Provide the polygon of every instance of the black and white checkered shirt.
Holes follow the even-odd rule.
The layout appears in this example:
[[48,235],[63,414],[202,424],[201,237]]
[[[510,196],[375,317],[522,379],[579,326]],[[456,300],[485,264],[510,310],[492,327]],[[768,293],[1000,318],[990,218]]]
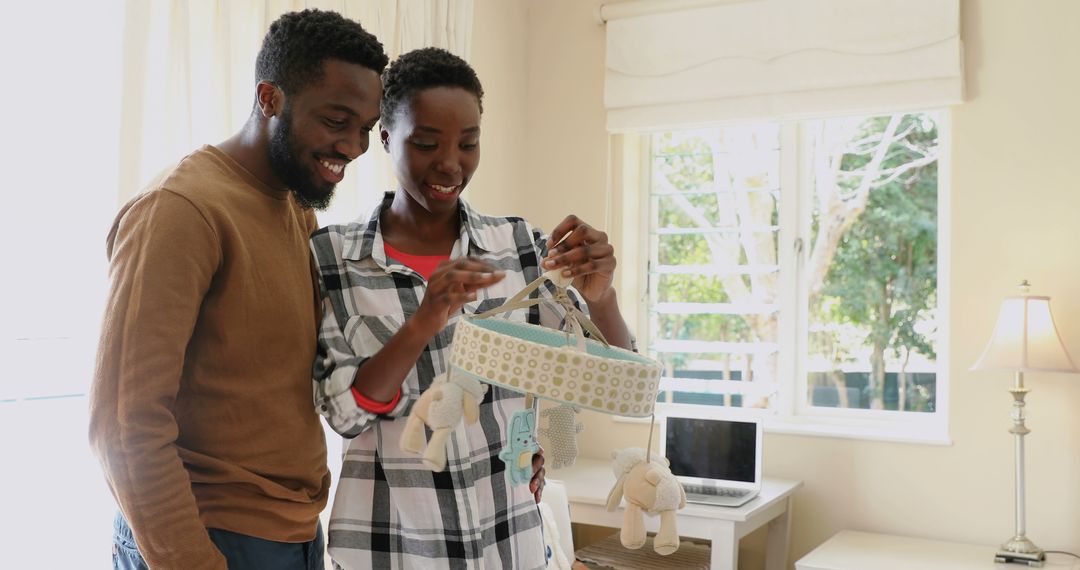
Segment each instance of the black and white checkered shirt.
[[[351,439],[345,454],[329,524],[328,549],[335,563],[346,569],[373,568],[464,569],[481,568],[532,569],[546,566],[538,511],[527,485],[511,488],[499,455],[511,415],[524,407],[524,395],[492,386],[481,403],[479,423],[457,427],[447,442],[447,469],[435,474],[423,465],[420,456],[401,451],[398,444],[408,408],[436,376],[447,370],[448,350],[458,316],[430,341],[402,384],[402,400],[390,414],[376,416],[358,407],[350,390],[358,366],[376,353],[418,308],[426,291],[426,280],[414,271],[386,257],[379,219],[394,197],[389,193],[368,222],[323,228],[312,237],[312,247],[318,267],[324,312],[314,373],[315,405],[335,430]],[[495,307],[540,275],[539,262],[546,253],[546,236],[522,219],[481,216],[461,201],[461,234],[451,253],[451,260],[468,255],[483,259],[507,273],[503,281],[479,293],[478,301],[465,305],[464,312],[473,313]],[[514,312],[507,318],[562,329],[562,309],[554,301]],[[552,299],[552,288],[541,287],[538,294]]]

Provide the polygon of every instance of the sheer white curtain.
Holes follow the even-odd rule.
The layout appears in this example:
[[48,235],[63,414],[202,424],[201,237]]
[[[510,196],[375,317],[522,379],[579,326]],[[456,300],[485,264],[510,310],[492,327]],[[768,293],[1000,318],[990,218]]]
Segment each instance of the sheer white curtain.
[[[13,2],[0,18],[0,62],[8,80],[0,94],[8,137],[2,147],[7,203],[11,214],[0,228],[0,255],[4,270],[0,299],[0,445],[7,465],[35,466],[5,471],[3,482],[11,491],[0,502],[7,543],[18,547],[0,549],[0,568],[40,567],[43,555],[55,567],[108,568],[112,517],[116,507],[86,442],[86,392],[89,387],[106,285],[105,236],[118,207],[162,169],[203,143],[217,143],[233,133],[248,117],[254,98],[254,59],[268,25],[282,13],[306,7],[332,9],[358,21],[382,40],[392,58],[402,51],[431,44],[468,56],[473,16],[473,0],[348,0],[326,1],[241,0],[54,0]],[[339,187],[334,211],[319,215],[323,224],[359,216],[390,183],[380,175],[384,152],[374,147]],[[64,536],[63,548],[57,548],[55,536]]]
[[[98,0],[92,3],[58,0],[54,2],[19,2],[8,6],[0,20],[0,65],[7,79],[0,95],[0,108],[4,108],[4,140],[0,143],[6,205],[11,213],[0,227],[0,255],[4,274],[0,287],[0,413],[5,402],[83,393],[88,385],[98,328],[105,288],[104,239],[116,207],[117,126],[120,112],[118,97],[122,0]],[[21,567],[6,564],[0,553],[0,568]]]
[[[471,42],[474,0],[237,0],[197,1],[178,0],[126,1],[120,153],[120,203],[124,203],[160,171],[202,144],[220,142],[235,132],[249,116],[254,100],[254,62],[262,40],[271,22],[285,12],[307,8],[334,10],[359,23],[379,38],[392,60],[402,52],[425,46],[441,47],[467,59]],[[347,221],[368,213],[382,192],[391,188],[392,180],[382,149],[375,145],[349,168],[330,209],[318,215],[321,224]]]

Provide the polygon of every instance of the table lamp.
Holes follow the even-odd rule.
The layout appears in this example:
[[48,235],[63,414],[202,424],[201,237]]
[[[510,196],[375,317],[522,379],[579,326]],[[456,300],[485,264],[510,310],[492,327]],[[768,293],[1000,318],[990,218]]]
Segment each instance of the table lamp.
[[971,369],[977,370],[1009,371],[1015,373],[1015,383],[1009,390],[1014,400],[1011,415],[1014,424],[1009,431],[1015,436],[1015,498],[1016,534],[1001,546],[995,556],[996,562],[1013,562],[1039,567],[1045,559],[1045,553],[1025,536],[1024,436],[1031,431],[1025,426],[1024,399],[1029,390],[1024,385],[1024,372],[1055,372],[1076,373],[1080,372],[1064,347],[1050,311],[1049,297],[1029,295],[1030,285],[1025,279],[1020,285],[1021,295],[1003,300],[992,337],[983,353]]

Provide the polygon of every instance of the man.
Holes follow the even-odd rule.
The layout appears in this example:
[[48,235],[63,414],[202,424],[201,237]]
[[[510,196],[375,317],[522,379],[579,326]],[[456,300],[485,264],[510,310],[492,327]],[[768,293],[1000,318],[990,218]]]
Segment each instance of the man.
[[308,239],[317,226],[312,209],[325,208],[348,163],[368,149],[369,133],[379,119],[380,74],[388,62],[380,43],[358,24],[331,12],[307,10],[282,16],[269,29],[257,59],[256,103],[244,128],[223,143],[196,150],[120,211],[107,239],[111,283],[91,395],[90,438],[121,511],[117,516],[113,559],[115,568],[237,569],[323,568],[323,543],[317,517],[326,504],[330,480],[323,432],[312,402],[311,374],[319,315],[318,293],[313,277]]

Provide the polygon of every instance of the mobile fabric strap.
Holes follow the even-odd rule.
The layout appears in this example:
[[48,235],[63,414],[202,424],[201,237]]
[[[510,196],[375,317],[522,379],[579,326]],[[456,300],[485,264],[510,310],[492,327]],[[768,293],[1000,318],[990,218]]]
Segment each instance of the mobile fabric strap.
[[611,346],[599,329],[580,309],[575,306],[563,284],[565,280],[553,269],[542,274],[498,307],[473,315],[473,319],[484,319],[498,314],[509,313],[515,310],[532,307],[543,302],[543,298],[527,299],[528,295],[539,288],[544,282],[550,280],[555,286],[556,290],[555,299],[565,310],[567,319],[570,323],[577,337],[579,350],[585,351],[584,335],[582,331],[588,331],[589,335],[600,342],[606,347]]

